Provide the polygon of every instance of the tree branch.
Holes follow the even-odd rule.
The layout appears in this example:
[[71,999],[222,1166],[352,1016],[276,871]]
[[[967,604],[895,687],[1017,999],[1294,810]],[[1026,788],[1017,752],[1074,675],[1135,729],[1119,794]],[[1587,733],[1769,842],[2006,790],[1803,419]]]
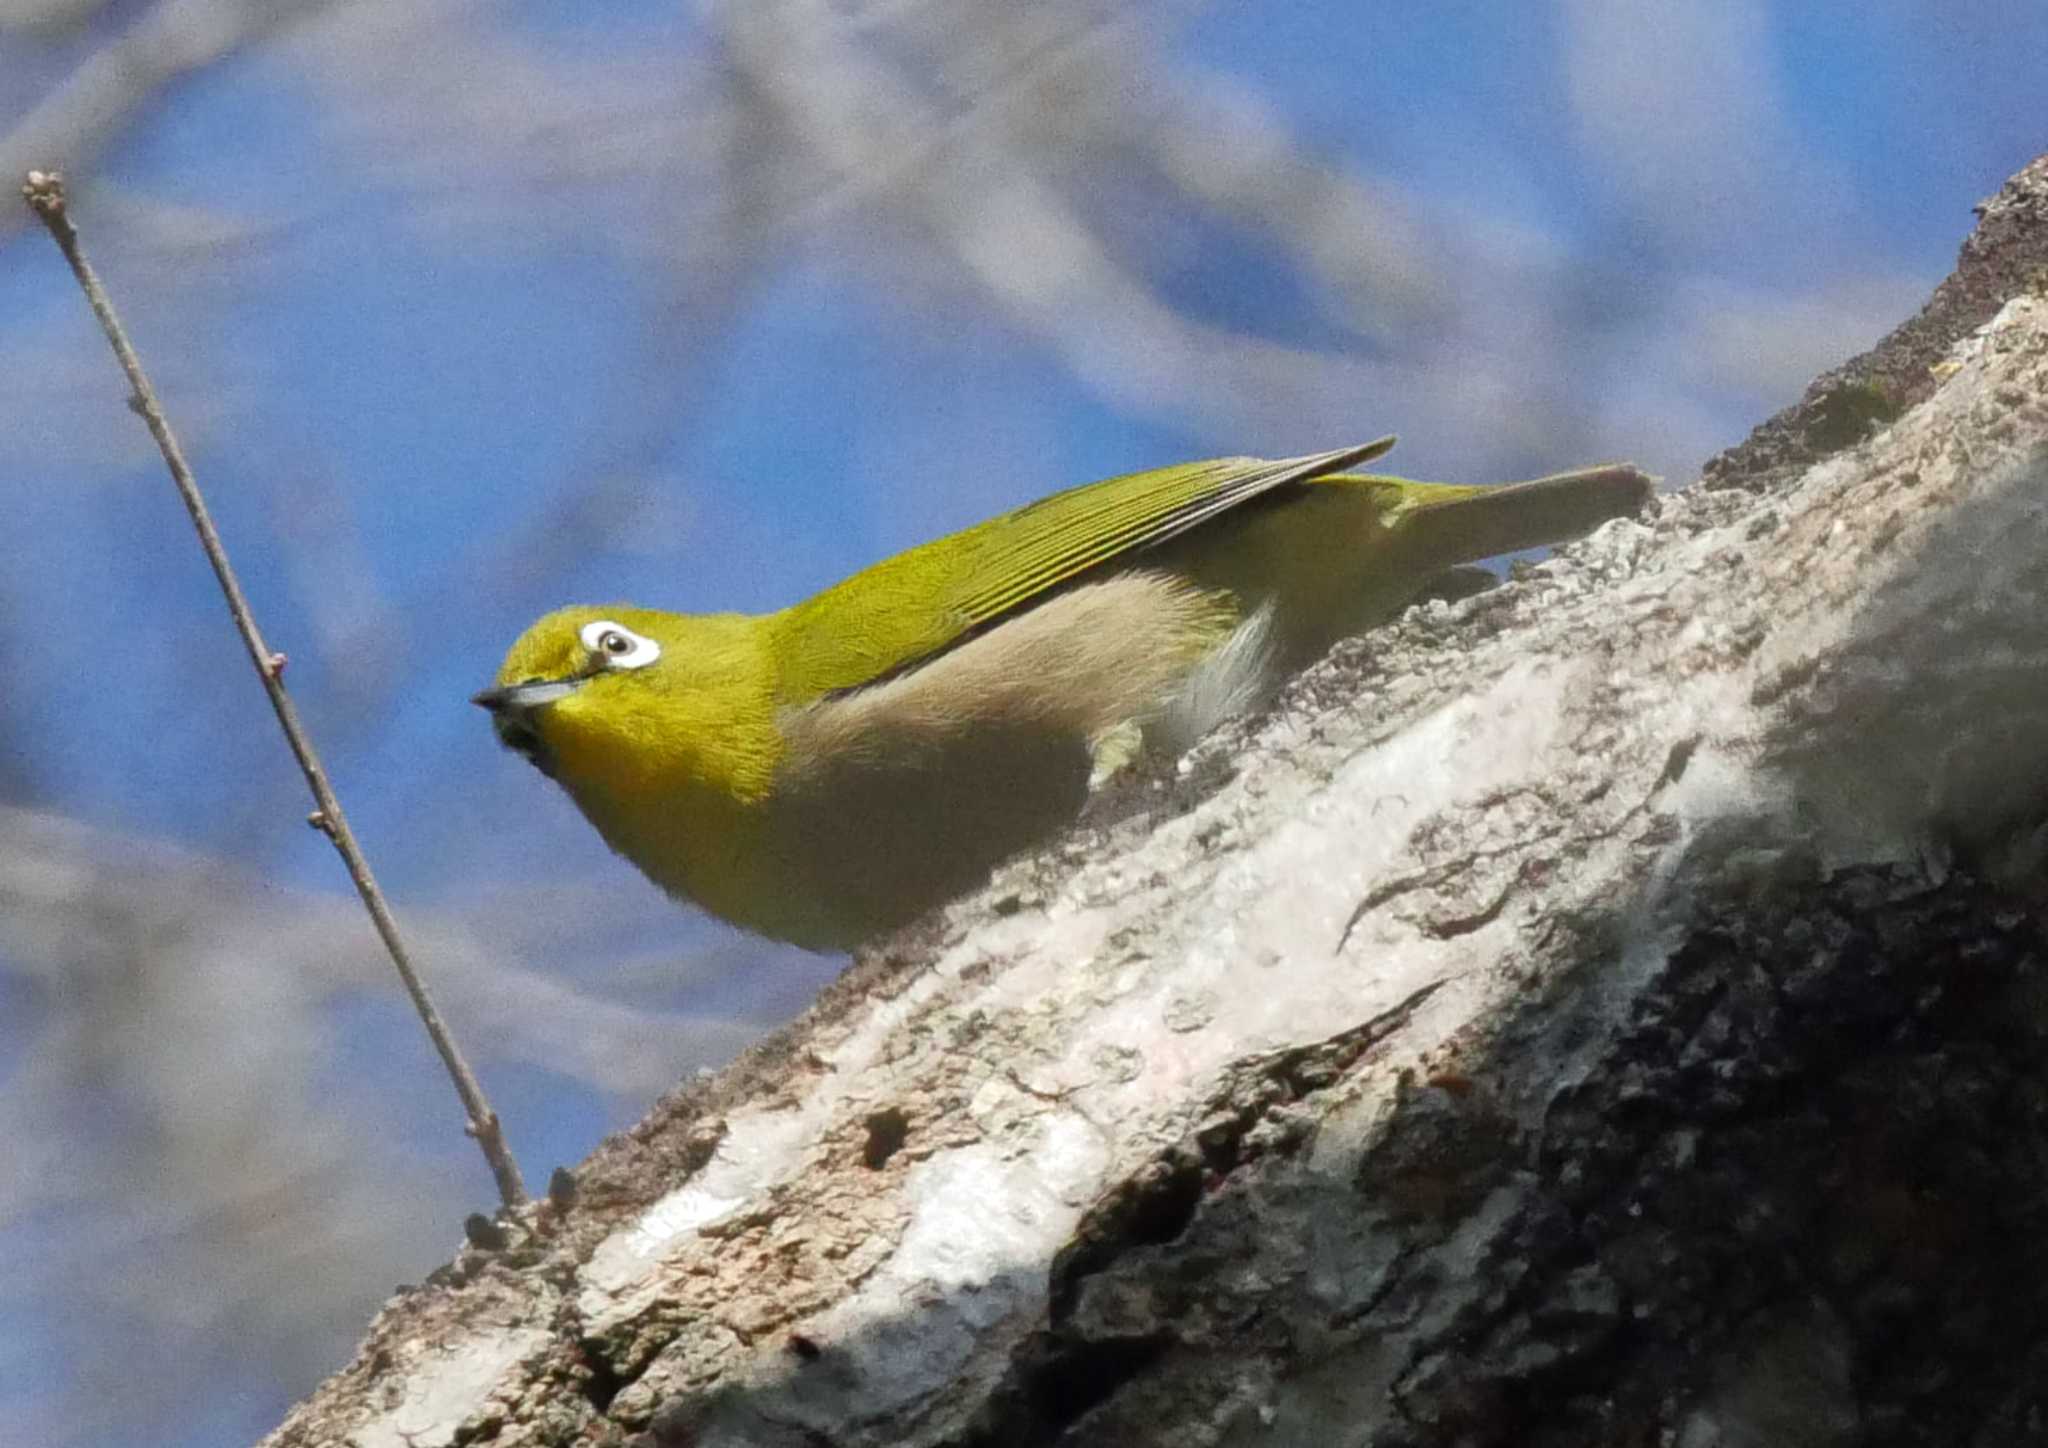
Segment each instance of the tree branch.
[[68,210],[62,176],[55,172],[30,171],[21,192],[25,200],[50,233],[73,272],[132,389],[130,406],[143,420],[159,448],[285,736],[316,803],[307,822],[325,835],[336,849],[460,1098],[468,1125],[494,1176],[503,1205],[511,1209],[528,1200],[518,1167],[505,1142],[500,1121],[455,1042],[406,949],[389,906],[354,835],[283,680],[287,657],[266,645],[199,488],[156,395],[100,281],[84,255]]

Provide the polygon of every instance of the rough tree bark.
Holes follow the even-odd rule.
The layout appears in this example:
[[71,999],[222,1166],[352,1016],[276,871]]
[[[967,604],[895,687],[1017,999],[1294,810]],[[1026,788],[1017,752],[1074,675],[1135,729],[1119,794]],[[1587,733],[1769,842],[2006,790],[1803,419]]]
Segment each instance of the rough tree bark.
[[1419,609],[1305,675],[1281,706],[915,933],[860,958],[807,1016],[594,1154],[573,1203],[549,1205],[389,1304],[352,1364],[291,1415],[270,1444],[976,1445],[2015,1444],[2048,1439],[2048,966],[2034,890],[2048,842],[2048,382],[2048,158],[2007,184],[1927,310],[1709,467],[1706,480],[1473,600]]

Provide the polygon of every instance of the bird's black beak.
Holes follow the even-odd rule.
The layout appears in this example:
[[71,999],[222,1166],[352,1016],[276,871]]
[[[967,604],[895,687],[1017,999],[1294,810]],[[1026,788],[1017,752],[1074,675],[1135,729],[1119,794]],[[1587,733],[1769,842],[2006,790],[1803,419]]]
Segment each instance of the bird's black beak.
[[472,696],[470,702],[491,712],[494,730],[505,747],[519,753],[543,773],[552,778],[555,772],[552,755],[537,728],[536,713],[573,691],[583,681],[579,679],[557,680],[530,679],[517,684],[497,686],[483,690]]
[[502,685],[483,690],[472,696],[471,702],[499,716],[511,713],[530,713],[567,695],[583,681],[580,676],[557,680],[530,679],[514,685]]

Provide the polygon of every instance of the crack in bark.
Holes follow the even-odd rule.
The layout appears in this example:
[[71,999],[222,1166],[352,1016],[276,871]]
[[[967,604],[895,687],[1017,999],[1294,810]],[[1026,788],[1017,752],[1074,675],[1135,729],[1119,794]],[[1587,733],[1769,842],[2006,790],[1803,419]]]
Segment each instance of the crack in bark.
[[[1373,910],[1402,895],[1425,889],[1436,889],[1480,865],[1524,853],[1555,840],[1566,832],[1555,826],[1499,847],[1475,852],[1395,878],[1365,895],[1349,914],[1331,954],[1341,955],[1356,928]],[[1498,915],[1519,882],[1511,879],[1498,900],[1483,910],[1476,924],[1461,930],[1456,919],[1445,923],[1441,932],[1433,925],[1423,925],[1422,931],[1439,939],[1450,939],[1482,927]],[[1509,791],[1480,803],[1493,804],[1514,794],[1534,791]],[[1598,839],[1606,837],[1599,831],[1586,831],[1589,838]]]

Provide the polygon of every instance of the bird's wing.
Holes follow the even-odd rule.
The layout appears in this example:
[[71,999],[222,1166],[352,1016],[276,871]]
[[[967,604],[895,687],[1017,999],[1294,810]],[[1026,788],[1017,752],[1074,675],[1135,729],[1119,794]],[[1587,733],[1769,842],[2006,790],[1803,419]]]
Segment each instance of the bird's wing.
[[1073,488],[882,561],[790,609],[779,620],[784,699],[797,704],[892,676],[1033,603],[1092,569],[1173,539],[1228,510],[1291,484],[1312,481],[1378,457],[1394,444],[1390,436],[1361,445],[1285,460],[1226,458],[1139,472]]

